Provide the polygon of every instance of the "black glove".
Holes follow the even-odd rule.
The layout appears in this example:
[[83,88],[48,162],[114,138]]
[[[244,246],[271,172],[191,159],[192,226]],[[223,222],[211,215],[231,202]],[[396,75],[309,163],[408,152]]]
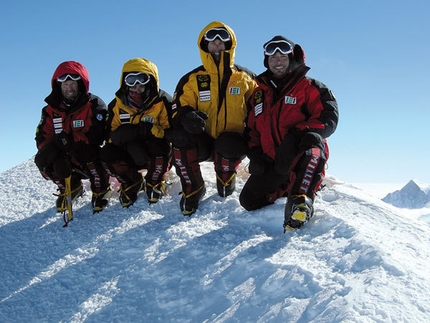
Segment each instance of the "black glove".
[[182,128],[177,129],[173,128],[174,129],[170,128],[171,129],[166,137],[173,145],[174,147],[179,148],[190,148],[195,146],[195,142],[192,138],[191,134],[184,129]]
[[201,111],[191,111],[187,113],[186,113],[182,119],[181,122],[183,126],[186,131],[192,134],[200,134],[204,132],[205,130],[205,120],[208,119],[208,115],[205,113]]
[[56,142],[47,143],[44,147],[39,150],[35,156],[35,163],[39,170],[42,171],[56,160],[61,151],[58,146]]
[[153,136],[152,131],[153,123],[143,121],[138,124],[139,129],[138,132],[138,137],[145,140],[150,138]]
[[68,134],[63,131],[62,132],[56,135],[57,140],[57,144],[60,149],[64,152],[70,152],[73,148],[73,138],[71,134]]
[[276,173],[282,175],[287,175],[289,172],[293,162],[299,152],[299,145],[302,139],[303,133],[297,130],[293,130],[285,135],[284,139],[276,151],[274,168]]
[[250,161],[249,166],[249,172],[253,175],[255,175],[260,176],[264,174],[266,166],[265,159],[262,148],[260,146],[256,146],[251,148],[248,152],[248,157]]

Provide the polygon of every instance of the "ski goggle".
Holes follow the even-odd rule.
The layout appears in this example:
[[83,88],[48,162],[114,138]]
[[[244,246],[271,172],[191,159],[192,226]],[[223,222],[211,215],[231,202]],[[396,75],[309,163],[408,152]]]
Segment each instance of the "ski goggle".
[[150,80],[150,75],[143,73],[137,72],[139,73],[130,73],[125,76],[124,81],[126,85],[132,87],[136,85],[138,83],[142,85],[143,85],[147,84]]
[[284,40],[281,40],[277,41],[272,41],[265,45],[264,48],[265,51],[265,55],[271,56],[274,55],[278,50],[281,54],[285,55],[289,54],[293,52],[293,48],[290,43]]
[[65,74],[57,78],[58,83],[59,82],[62,83],[68,80],[77,81],[81,79],[81,77],[77,74]]
[[225,42],[231,40],[231,37],[227,30],[226,30],[223,28],[212,28],[205,33],[204,38],[207,41],[211,42],[218,38],[222,41]]

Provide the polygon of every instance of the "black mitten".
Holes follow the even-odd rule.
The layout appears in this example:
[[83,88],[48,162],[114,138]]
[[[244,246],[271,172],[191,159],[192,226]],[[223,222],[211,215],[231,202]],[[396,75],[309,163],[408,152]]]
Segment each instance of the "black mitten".
[[205,130],[205,122],[208,118],[207,114],[201,111],[191,111],[187,113],[186,113],[182,119],[182,122],[181,120],[183,126],[186,131],[192,134],[199,134],[204,132]]
[[57,140],[57,144],[60,149],[65,152],[68,152],[72,150],[73,148],[73,138],[71,134],[67,134],[66,132],[62,131],[62,132],[56,135]]
[[299,131],[292,131],[287,134],[282,142],[276,151],[275,160],[275,172],[281,175],[287,175],[293,162],[295,158],[299,152],[299,145],[302,139],[303,133]]
[[39,170],[44,171],[42,170],[51,164],[52,164],[61,152],[56,142],[52,142],[47,144],[38,151],[35,157],[35,163]]
[[255,175],[260,176],[264,174],[266,166],[265,160],[262,148],[260,146],[256,146],[249,149],[248,153],[248,157],[250,161],[249,166],[249,172],[253,175]]
[[193,141],[191,137],[192,137],[191,134],[184,129],[182,128],[177,129],[173,128],[174,129],[171,128],[166,137],[171,143],[172,141],[172,145],[177,148],[190,148],[195,146],[195,141]]
[[141,122],[138,124],[139,130],[139,138],[145,140],[150,138],[153,136],[152,131],[153,123],[144,121],[145,122]]

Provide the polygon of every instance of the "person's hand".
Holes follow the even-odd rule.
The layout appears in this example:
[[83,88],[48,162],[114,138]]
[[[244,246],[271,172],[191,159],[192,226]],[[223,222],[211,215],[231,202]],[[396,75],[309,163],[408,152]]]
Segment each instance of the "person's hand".
[[303,134],[300,131],[294,130],[285,135],[284,139],[277,149],[276,151],[274,168],[276,173],[282,175],[287,175],[289,172],[293,162],[299,152],[299,145],[302,139]]
[[70,152],[73,148],[73,139],[72,135],[65,133],[67,132],[62,131],[62,132],[56,135],[57,140],[57,144],[60,149],[64,152]]
[[145,121],[143,121],[138,124],[139,129],[138,134],[139,138],[144,139],[149,139],[152,135],[153,137],[152,131],[153,123]]
[[191,111],[187,113],[186,113],[182,119],[182,122],[181,120],[183,126],[186,131],[192,134],[199,134],[204,132],[205,130],[205,122],[208,118],[207,114],[201,111]]
[[251,175],[252,174],[253,175],[260,176],[264,174],[266,166],[265,159],[262,149],[260,146],[255,146],[250,149],[247,154],[250,161],[248,168]]
[[35,156],[35,163],[39,169],[39,170],[43,171],[46,167],[53,163],[61,152],[56,142],[50,142],[40,149]]

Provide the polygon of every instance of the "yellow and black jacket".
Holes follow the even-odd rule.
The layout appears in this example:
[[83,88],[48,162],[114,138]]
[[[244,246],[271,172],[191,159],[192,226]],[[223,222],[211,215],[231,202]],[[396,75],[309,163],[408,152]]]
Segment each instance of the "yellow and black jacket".
[[[236,37],[232,29],[218,20],[207,25],[199,34],[198,43],[201,59],[203,64],[192,71],[183,76],[178,83],[175,91],[172,109],[172,120],[174,126],[179,126],[181,117],[192,108],[207,113],[208,117],[206,121],[206,132],[213,138],[217,138],[222,132],[233,132],[244,133],[245,123],[247,115],[247,101],[252,94],[256,86],[253,73],[239,66],[234,64],[235,49],[237,44]],[[224,28],[231,34],[231,46],[222,52],[221,59],[217,65],[212,56],[207,50],[204,39],[205,32],[213,28]]]
[[[164,138],[166,129],[170,128],[167,109],[170,109],[171,99],[170,95],[159,89],[159,83],[158,70],[155,64],[143,58],[135,58],[126,62],[123,67],[120,80],[120,88],[116,93],[116,97],[109,105],[109,117],[110,133],[109,142],[112,142],[112,135],[119,129],[121,125],[129,124],[136,125],[141,121],[150,120],[153,124],[151,131],[156,138]],[[127,99],[126,86],[124,82],[125,75],[131,72],[139,72],[148,74],[152,76],[151,84],[152,90],[151,97],[145,107],[140,109],[127,105]]]

